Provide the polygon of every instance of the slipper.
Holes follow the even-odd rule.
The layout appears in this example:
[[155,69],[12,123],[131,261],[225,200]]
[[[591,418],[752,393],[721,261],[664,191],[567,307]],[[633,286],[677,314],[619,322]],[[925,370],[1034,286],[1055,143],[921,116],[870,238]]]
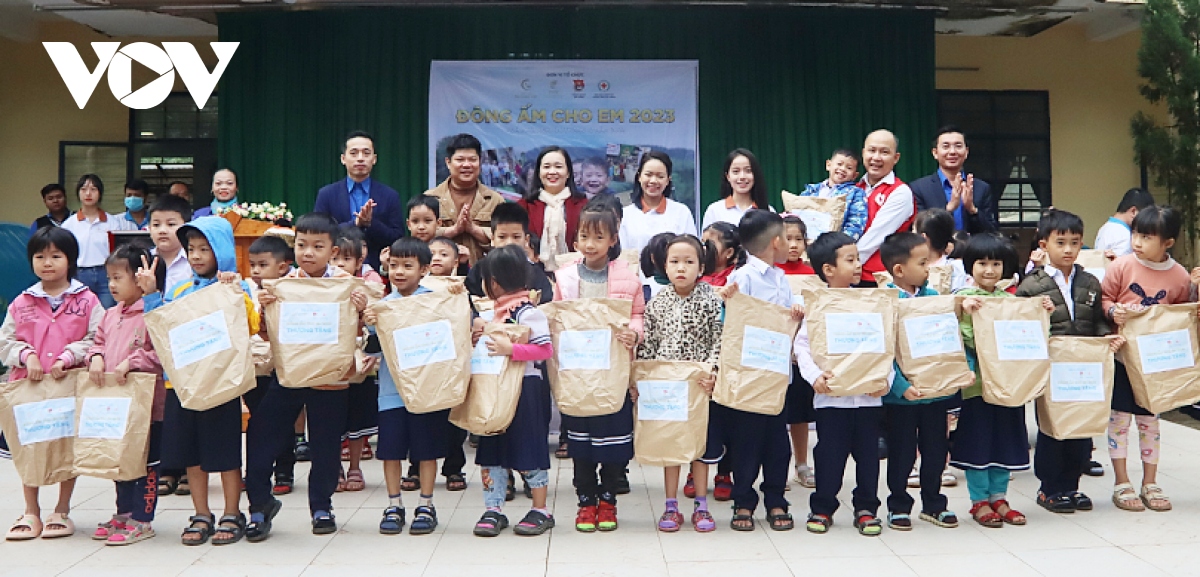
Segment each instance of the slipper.
[[26,514],[17,519],[6,534],[6,540],[15,541],[31,540],[40,537],[43,530],[42,520],[35,515]]
[[119,531],[113,534],[108,537],[105,544],[109,546],[121,546],[128,545],[152,538],[156,535],[150,524],[146,523],[135,522],[124,525]]
[[67,514],[58,513],[56,512],[49,516],[44,522],[44,529],[40,538],[49,539],[68,537],[75,533],[76,528],[73,522],[68,518]]

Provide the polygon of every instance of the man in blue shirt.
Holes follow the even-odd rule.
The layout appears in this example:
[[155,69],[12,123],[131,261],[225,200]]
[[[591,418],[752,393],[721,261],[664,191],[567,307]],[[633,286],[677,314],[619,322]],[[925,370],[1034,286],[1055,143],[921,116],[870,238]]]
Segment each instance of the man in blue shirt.
[[985,181],[976,179],[972,174],[964,173],[963,166],[969,155],[965,134],[955,126],[951,125],[939,129],[934,141],[932,153],[940,168],[933,174],[909,183],[915,198],[918,211],[933,208],[944,208],[955,217],[956,230],[964,230],[972,234],[997,230],[998,226],[996,211],[990,187]]
[[320,189],[313,211],[331,214],[341,225],[352,224],[364,230],[368,244],[367,263],[378,269],[380,251],[402,236],[404,215],[398,192],[382,183],[373,181],[371,174],[377,158],[373,137],[366,132],[356,131],[349,134],[344,143],[341,161],[346,169],[347,177]]

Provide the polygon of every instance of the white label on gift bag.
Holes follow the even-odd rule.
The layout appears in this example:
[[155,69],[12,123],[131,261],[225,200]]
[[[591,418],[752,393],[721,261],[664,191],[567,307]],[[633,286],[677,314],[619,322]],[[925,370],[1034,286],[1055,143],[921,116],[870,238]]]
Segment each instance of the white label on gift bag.
[[610,354],[612,338],[612,332],[609,328],[598,330],[574,331],[563,331],[559,336],[557,356],[560,370],[610,370]]
[[997,360],[1004,361],[1048,360],[1047,336],[1040,321],[1007,320],[1003,321],[994,321],[994,329],[997,341]]
[[77,436],[81,438],[104,439],[121,439],[125,436],[132,398],[110,398],[90,397],[83,400],[79,417],[79,423]]
[[1105,402],[1105,384],[1103,378],[1103,363],[1078,363],[1054,362],[1051,368],[1051,379],[1050,390],[1052,402]]
[[1187,328],[1175,331],[1139,336],[1138,345],[1143,374],[1149,374],[1193,367],[1194,363],[1190,334]]
[[456,357],[450,321],[444,319],[393,331],[392,335],[398,364],[403,371],[435,363],[452,360]]
[[911,356],[916,359],[942,354],[963,352],[963,347],[960,336],[960,327],[957,317],[952,313],[946,313],[907,318],[904,321]]
[[24,446],[74,436],[75,398],[67,397],[17,405],[13,407],[20,446]]
[[745,326],[742,345],[741,365],[745,367],[761,369],[770,371],[785,375],[790,375],[790,368],[791,340],[785,334],[752,326]]
[[232,348],[224,311],[217,311],[178,326],[169,331],[168,338],[175,367],[181,368],[215,355]]
[[471,362],[471,375],[500,375],[503,370],[507,357],[503,356],[490,356],[487,344],[491,341],[490,337],[485,336],[481,336],[472,351]]
[[339,340],[340,303],[291,303],[283,302],[280,311],[280,328],[279,343],[285,344],[307,345],[305,344],[337,344]]
[[878,313],[831,313],[826,315],[826,335],[829,354],[843,354],[866,353],[885,354],[885,335],[882,315]]
[[823,233],[831,232],[832,220],[832,215],[824,212],[813,210],[800,210],[792,213],[800,218],[804,222],[808,239],[813,240]]
[[688,381],[661,381],[650,380],[637,382],[638,400],[638,419],[644,421],[668,421],[685,422],[688,418],[689,385]]

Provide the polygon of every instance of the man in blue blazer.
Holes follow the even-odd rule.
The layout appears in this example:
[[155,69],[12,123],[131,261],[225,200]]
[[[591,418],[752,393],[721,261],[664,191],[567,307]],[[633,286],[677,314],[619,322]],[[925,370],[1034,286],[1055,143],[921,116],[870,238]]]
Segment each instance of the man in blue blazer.
[[935,173],[908,183],[915,198],[918,210],[933,208],[944,208],[954,216],[957,230],[964,230],[972,234],[997,230],[998,222],[994,203],[989,184],[963,172],[963,166],[969,154],[969,150],[964,133],[955,126],[950,125],[940,129],[935,137],[932,153],[940,168]]
[[382,183],[373,181],[369,175],[378,160],[372,136],[366,132],[356,131],[349,134],[344,143],[341,161],[347,172],[347,177],[320,188],[313,211],[331,214],[340,224],[352,224],[364,230],[368,245],[367,263],[378,269],[380,250],[390,245],[404,234],[403,224],[404,216],[399,195],[395,190]]

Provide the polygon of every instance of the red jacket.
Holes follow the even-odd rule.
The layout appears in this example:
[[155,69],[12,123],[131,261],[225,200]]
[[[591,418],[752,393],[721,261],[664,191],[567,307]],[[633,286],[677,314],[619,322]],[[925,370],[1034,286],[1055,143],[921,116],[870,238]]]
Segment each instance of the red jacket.
[[[866,196],[868,215],[864,232],[870,230],[877,213],[894,191],[905,184],[897,175],[890,184],[883,182]],[[872,279],[874,273],[886,271],[881,259],[881,251],[877,251],[862,266],[864,279]],[[910,231],[916,215],[916,205],[914,200],[912,211],[908,219],[895,231],[889,232]],[[867,189],[865,179],[858,183],[859,188]]]
[[[582,195],[577,198],[573,196],[567,199],[563,206],[566,219],[566,243],[568,251],[572,252],[576,238],[580,214],[587,202],[587,197]],[[529,231],[541,238],[544,228],[544,217],[546,205],[542,200],[527,201],[523,199],[517,202],[529,213]]]

